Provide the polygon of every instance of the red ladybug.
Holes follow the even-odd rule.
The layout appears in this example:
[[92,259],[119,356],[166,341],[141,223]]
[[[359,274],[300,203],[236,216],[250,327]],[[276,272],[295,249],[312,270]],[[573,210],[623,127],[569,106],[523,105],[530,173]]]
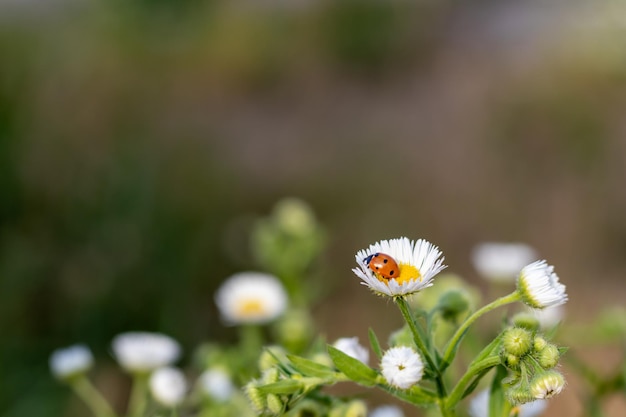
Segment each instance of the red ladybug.
[[375,253],[369,256],[363,260],[368,266],[371,270],[378,274],[382,277],[386,279],[390,279],[395,278],[399,275],[399,267],[395,260],[390,256],[386,254],[380,253]]

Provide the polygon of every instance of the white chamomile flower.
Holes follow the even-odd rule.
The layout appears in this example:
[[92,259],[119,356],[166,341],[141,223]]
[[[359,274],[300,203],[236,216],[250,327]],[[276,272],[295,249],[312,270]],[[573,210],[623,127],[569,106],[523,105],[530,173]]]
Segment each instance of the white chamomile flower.
[[352,357],[356,359],[365,364],[368,364],[369,358],[369,351],[363,346],[359,342],[358,337],[354,337],[350,338],[341,338],[336,341],[333,346],[347,355]]
[[[488,389],[485,389],[480,392],[471,399],[468,410],[471,417],[489,417],[489,401],[490,393]],[[527,403],[516,406],[518,412],[517,417],[536,417],[543,413],[547,407],[547,400],[537,400],[532,402]]]
[[480,244],[476,246],[472,254],[472,260],[475,268],[480,275],[487,280],[497,282],[513,282],[519,271],[526,265],[537,259],[537,252],[531,247],[522,243],[499,243],[492,242]]
[[114,355],[119,364],[125,369],[130,372],[148,372],[171,364],[179,358],[181,351],[180,345],[173,339],[168,336],[159,333],[139,332],[127,332],[119,335],[114,338],[112,345]]
[[187,389],[187,383],[184,375],[180,369],[172,367],[164,367],[158,369],[151,374],[149,384],[151,393],[155,400],[167,407],[174,407],[178,405],[184,400]]
[[50,355],[49,363],[52,374],[57,378],[63,380],[68,379],[86,372],[93,366],[94,361],[93,356],[89,348],[84,345],[74,345],[69,347],[56,350]]
[[199,383],[202,390],[213,399],[223,402],[228,401],[232,396],[235,391],[235,387],[228,373],[218,368],[211,368],[202,373],[199,378]]
[[368,415],[368,417],[404,417],[404,413],[400,407],[393,405],[384,405],[376,408],[371,411]]
[[[441,251],[429,242],[421,239],[414,241],[405,237],[401,238],[378,241],[367,249],[358,251],[356,255],[356,261],[359,267],[352,270],[362,281],[362,284],[367,286],[378,295],[383,295],[394,297],[412,294],[432,285],[432,281],[435,275],[445,268]],[[369,263],[379,260],[383,262],[388,259],[389,263],[384,264],[385,271],[381,275],[370,268]],[[388,266],[396,263],[392,269]],[[394,270],[397,264],[399,271]]]
[[232,325],[239,324],[261,324],[269,322],[283,314],[287,306],[288,298],[283,286],[277,278],[269,274],[254,272],[244,272],[233,275],[224,282],[218,290],[215,296],[216,303],[225,322]]
[[402,346],[391,348],[384,353],[381,363],[381,372],[387,382],[392,386],[402,389],[407,389],[414,385],[422,379],[424,365],[421,356],[410,347]]
[[568,299],[565,286],[559,282],[558,276],[553,272],[554,267],[550,265],[544,260],[529,264],[522,269],[517,280],[517,288],[523,302],[532,308],[541,309],[560,305],[566,302]]

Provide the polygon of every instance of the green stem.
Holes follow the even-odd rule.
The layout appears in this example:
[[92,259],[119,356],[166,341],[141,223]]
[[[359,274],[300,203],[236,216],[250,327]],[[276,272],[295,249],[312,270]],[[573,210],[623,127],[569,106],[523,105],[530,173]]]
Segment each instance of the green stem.
[[409,309],[408,303],[404,297],[396,297],[395,301],[401,312],[413,335],[413,338],[416,344],[422,353],[431,370],[434,372],[436,385],[439,398],[444,398],[446,395],[446,389],[440,372],[432,358],[430,353],[420,335],[420,332],[414,319]]
[[88,406],[96,417],[113,417],[115,414],[110,405],[96,388],[92,384],[86,376],[82,375],[70,382],[71,386],[76,393]]
[[128,407],[128,413],[129,417],[143,417],[147,404],[149,374],[145,372],[136,372],[133,376],[133,384]]
[[478,310],[468,317],[462,325],[458,328],[453,336],[448,343],[445,350],[442,361],[442,369],[445,369],[453,360],[460,342],[468,328],[472,324],[481,316],[501,306],[520,300],[520,295],[516,290],[515,292],[497,299]]
[[451,392],[446,402],[447,408],[453,409],[456,405],[463,397],[467,384],[471,382],[473,378],[485,370],[497,365],[501,362],[500,358],[497,355],[492,357],[489,357],[471,366],[458,382]]

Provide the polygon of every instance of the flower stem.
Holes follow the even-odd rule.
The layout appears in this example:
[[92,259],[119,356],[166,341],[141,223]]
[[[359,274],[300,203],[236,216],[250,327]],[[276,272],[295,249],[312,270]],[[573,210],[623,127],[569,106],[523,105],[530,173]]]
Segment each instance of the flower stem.
[[424,341],[423,341],[416,323],[409,309],[408,303],[405,297],[396,297],[395,301],[401,312],[413,335],[413,339],[424,357],[430,368],[435,373],[435,380],[437,387],[438,396],[443,399],[446,395],[446,390],[439,370],[432,358],[432,357]]
[[128,417],[141,417],[143,416],[147,405],[148,383],[149,374],[144,372],[138,372],[133,375],[133,384],[128,409]]
[[520,300],[520,295],[516,290],[513,293],[499,298],[481,308],[468,317],[462,325],[458,328],[453,336],[448,343],[443,356],[442,361],[441,370],[445,369],[453,360],[460,342],[468,328],[472,324],[481,316],[501,306]]
[[110,405],[93,385],[86,376],[82,375],[71,382],[71,386],[76,393],[88,406],[96,417],[113,417],[115,414]]
[[471,380],[482,372],[499,364],[501,361],[498,356],[491,356],[471,366],[458,382],[456,386],[452,390],[446,402],[446,407],[452,409],[456,406],[456,405],[463,397],[467,385]]

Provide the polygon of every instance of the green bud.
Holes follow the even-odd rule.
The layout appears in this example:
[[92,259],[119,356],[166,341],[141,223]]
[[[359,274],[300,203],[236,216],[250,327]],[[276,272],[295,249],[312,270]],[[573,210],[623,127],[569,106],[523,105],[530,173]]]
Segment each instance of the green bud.
[[392,333],[389,337],[388,343],[390,347],[407,346],[411,347],[415,345],[412,334],[407,324],[400,329]]
[[266,406],[266,401],[265,397],[258,389],[256,385],[256,381],[252,381],[244,386],[244,392],[249,400],[252,407],[257,414],[261,414],[265,410]]
[[312,330],[314,326],[312,319],[308,311],[299,309],[293,309],[286,312],[274,326],[274,332],[279,342],[291,352],[300,352],[308,345],[312,335]]
[[285,349],[280,346],[269,346],[264,348],[259,358],[258,363],[259,370],[262,372],[274,367],[280,363],[277,359],[282,360],[286,359],[286,353]]
[[534,399],[548,399],[560,393],[565,385],[564,377],[558,372],[553,370],[551,371],[543,372],[536,374],[532,381],[530,391]]
[[517,369],[519,365],[520,359],[518,356],[511,354],[505,354],[504,359],[506,366],[513,369]]
[[316,220],[313,212],[309,205],[303,201],[295,198],[285,198],[277,203],[274,208],[272,213],[277,226],[286,233],[297,236],[306,236],[312,233],[316,225]]
[[270,412],[275,415],[279,415],[282,414],[283,410],[283,403],[277,394],[268,394],[267,397],[267,407]]
[[504,349],[507,353],[518,356],[523,356],[530,350],[532,341],[532,335],[528,330],[521,328],[509,328],[505,333],[502,340]]
[[512,319],[513,325],[517,327],[523,328],[530,331],[537,331],[541,325],[535,316],[529,313],[522,312],[515,315]]
[[542,350],[538,352],[537,358],[540,365],[545,369],[549,369],[555,367],[558,363],[560,356],[558,348],[552,344],[547,344]]
[[262,378],[261,377],[262,384],[270,384],[278,381],[280,377],[280,374],[277,368],[273,368],[263,371]]
[[539,336],[538,336],[534,338],[533,345],[535,351],[539,352],[543,350],[546,346],[548,343],[543,337]]
[[469,298],[466,292],[460,289],[451,289],[444,293],[439,300],[438,306],[444,319],[452,322],[456,322],[460,315],[467,311],[470,303]]
[[344,415],[344,417],[367,417],[367,408],[364,402],[359,400],[354,400],[349,403]]
[[522,385],[517,385],[505,391],[505,395],[510,403],[513,405],[523,404],[534,401],[535,399],[532,394],[528,388]]

